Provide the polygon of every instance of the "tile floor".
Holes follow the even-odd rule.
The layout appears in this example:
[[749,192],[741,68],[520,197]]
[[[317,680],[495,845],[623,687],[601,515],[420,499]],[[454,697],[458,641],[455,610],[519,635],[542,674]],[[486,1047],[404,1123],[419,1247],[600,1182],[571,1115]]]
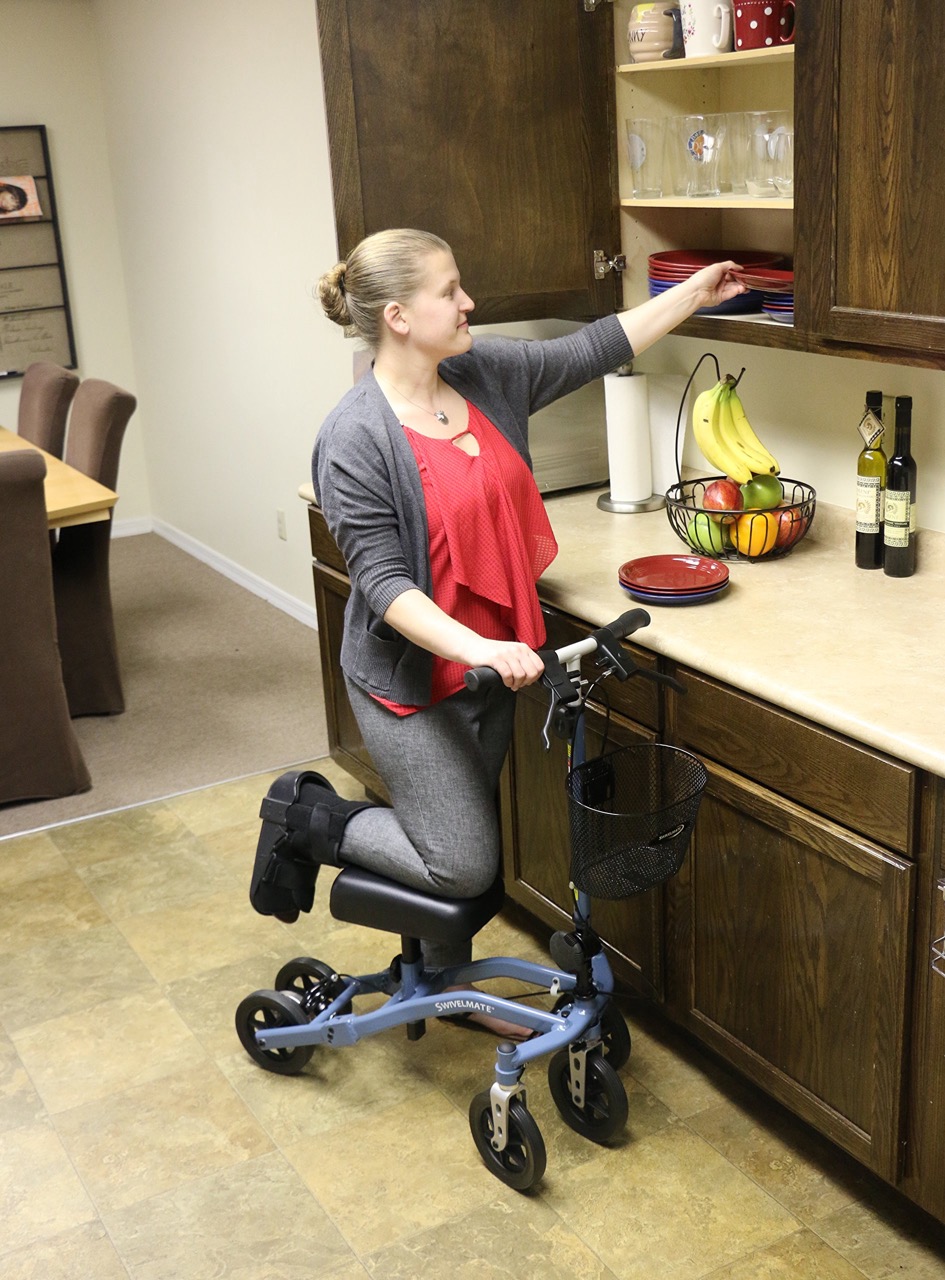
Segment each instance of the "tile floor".
[[[396,947],[393,938],[334,922],[326,913],[324,884],[313,914],[292,928],[253,913],[246,898],[260,801],[270,777],[261,776],[0,843],[0,1277],[4,1280],[164,1280],[396,1277],[618,1277],[622,1280],[940,1279],[945,1271],[943,1237],[929,1221],[786,1114],[742,1085],[635,1005],[626,1005],[635,1047],[624,1072],[631,1110],[625,1140],[613,1149],[588,1144],[563,1124],[550,1100],[543,1064],[532,1067],[529,1102],[548,1146],[548,1170],[540,1189],[526,1196],[511,1191],[486,1172],[473,1148],[466,1115],[470,1098],[490,1083],[494,1048],[488,1037],[435,1022],[418,1044],[397,1030],[339,1051],[319,1050],[301,1077],[280,1077],[257,1068],[236,1041],[232,1015],[241,997],[273,982],[276,970],[293,955],[314,954],[349,972],[384,967]],[[479,954],[510,953],[544,959],[544,934],[503,918],[480,935]],[[356,794],[349,779],[334,771],[346,794]]]

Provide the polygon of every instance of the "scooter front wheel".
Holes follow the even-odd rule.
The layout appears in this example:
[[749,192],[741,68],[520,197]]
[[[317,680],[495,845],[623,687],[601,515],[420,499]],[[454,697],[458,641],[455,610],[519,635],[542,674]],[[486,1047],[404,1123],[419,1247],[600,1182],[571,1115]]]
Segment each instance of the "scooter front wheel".
[[599,1052],[590,1054],[586,1057],[583,1107],[576,1104],[571,1091],[571,1056],[568,1049],[562,1049],[551,1058],[548,1069],[549,1088],[554,1101],[565,1123],[581,1135],[597,1143],[606,1143],[624,1129],[628,1115],[628,1100],[623,1084],[611,1065]]
[[511,1100],[508,1107],[508,1140],[503,1151],[497,1151],[493,1145],[494,1123],[490,1091],[483,1091],[472,1100],[469,1113],[470,1127],[475,1144],[489,1172],[515,1190],[526,1191],[540,1181],[546,1168],[546,1151],[540,1129],[524,1103],[517,1097]]
[[[629,1059],[631,1052],[631,1034],[624,1017],[612,1002],[607,1004],[601,1016],[601,1039],[605,1058],[615,1071],[619,1071]],[[553,1009],[554,1013],[561,1014],[573,1005],[573,995],[566,993],[558,998]]]

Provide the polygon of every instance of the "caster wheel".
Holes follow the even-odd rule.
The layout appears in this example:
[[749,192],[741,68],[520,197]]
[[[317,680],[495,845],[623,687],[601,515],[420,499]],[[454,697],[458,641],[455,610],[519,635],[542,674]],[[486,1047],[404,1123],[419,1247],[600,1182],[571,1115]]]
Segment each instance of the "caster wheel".
[[[601,1018],[602,1046],[605,1058],[615,1071],[619,1071],[629,1059],[631,1051],[631,1035],[624,1017],[612,1003],[608,1003]],[[573,998],[569,993],[559,997],[552,1012],[561,1013],[571,1006]]]
[[[335,975],[335,970],[325,962],[307,957],[300,957],[286,963],[278,972],[274,985],[277,991],[284,991],[300,996],[305,1014],[310,1018],[315,1016],[330,1004],[340,989],[328,984],[322,991],[315,991],[322,983],[329,983]],[[353,1011],[350,1000],[338,1012],[344,1014]]]
[[546,1150],[538,1125],[520,1098],[513,1098],[508,1108],[508,1143],[503,1151],[496,1151],[492,1145],[494,1129],[490,1093],[486,1090],[475,1097],[470,1106],[469,1116],[471,1132],[477,1148],[489,1172],[515,1190],[525,1191],[537,1184],[543,1176],[546,1165]]
[[550,1061],[548,1071],[549,1087],[554,1101],[564,1121],[578,1133],[594,1142],[605,1143],[624,1129],[628,1114],[628,1103],[624,1086],[611,1065],[601,1054],[588,1055],[586,1061],[585,1098],[582,1109],[576,1106],[570,1092],[570,1052],[564,1049],[555,1054]]
[[302,1011],[297,999],[278,991],[257,991],[243,1000],[236,1010],[236,1029],[242,1045],[257,1064],[272,1072],[283,1075],[294,1075],[301,1072],[314,1053],[314,1044],[272,1049],[263,1049],[255,1038],[258,1031],[305,1024],[309,1020]]
[[289,991],[301,996],[320,982],[333,976],[334,971],[327,963],[307,957],[301,957],[287,962],[279,971],[273,984],[277,991]]

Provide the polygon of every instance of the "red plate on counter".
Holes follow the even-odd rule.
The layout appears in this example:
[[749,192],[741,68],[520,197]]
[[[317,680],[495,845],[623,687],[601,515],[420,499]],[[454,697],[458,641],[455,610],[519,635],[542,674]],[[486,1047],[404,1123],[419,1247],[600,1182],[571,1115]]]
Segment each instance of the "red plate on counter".
[[644,557],[626,562],[618,569],[618,577],[622,585],[653,593],[684,594],[690,592],[704,592],[725,584],[729,578],[728,568],[722,563],[707,557],[681,554]]

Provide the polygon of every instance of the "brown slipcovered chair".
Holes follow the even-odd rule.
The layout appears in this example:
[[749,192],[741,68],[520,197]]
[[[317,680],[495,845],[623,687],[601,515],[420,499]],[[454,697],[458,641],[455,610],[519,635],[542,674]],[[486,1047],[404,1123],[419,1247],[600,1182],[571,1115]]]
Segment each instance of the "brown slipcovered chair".
[[0,654],[0,708],[0,803],[58,797],[88,790],[91,780],[75,736],[64,687],[57,643],[47,522],[43,486],[47,466],[41,455],[32,449],[0,453]]
[[[107,520],[61,528],[53,556],[53,577],[63,674],[71,715],[116,714],[125,710],[110,592],[109,563],[112,516]],[[137,404],[134,395],[100,379],[85,379],[75,394],[69,424],[64,461],[113,490],[116,486],[121,447],[126,426]]]
[[40,361],[27,366],[21,385],[18,412],[18,434],[57,458],[62,458],[69,407],[79,385],[78,375],[52,362]]

